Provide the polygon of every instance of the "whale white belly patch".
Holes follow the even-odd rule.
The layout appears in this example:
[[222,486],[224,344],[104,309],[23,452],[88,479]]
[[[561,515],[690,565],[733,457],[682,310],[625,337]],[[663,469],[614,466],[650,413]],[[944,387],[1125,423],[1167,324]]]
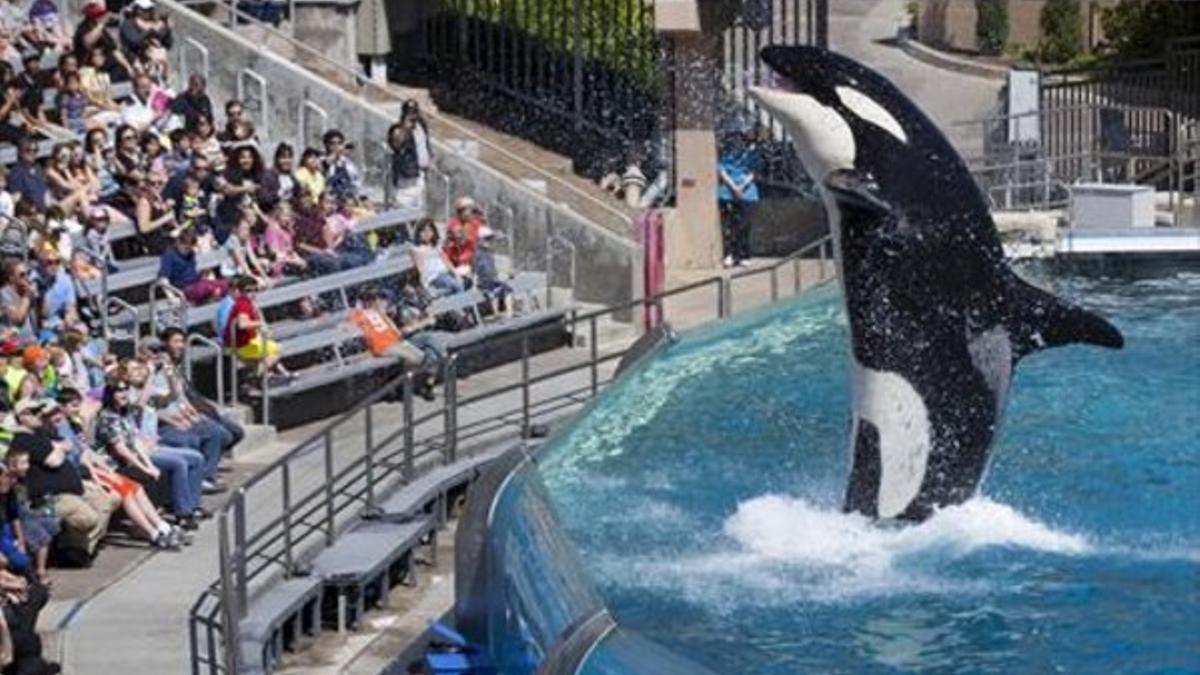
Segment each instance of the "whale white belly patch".
[[895,373],[871,370],[854,363],[854,409],[856,418],[870,421],[879,432],[880,463],[880,478],[878,500],[878,517],[891,519],[903,512],[918,494],[924,478],[932,445],[931,427],[925,403],[909,382]]

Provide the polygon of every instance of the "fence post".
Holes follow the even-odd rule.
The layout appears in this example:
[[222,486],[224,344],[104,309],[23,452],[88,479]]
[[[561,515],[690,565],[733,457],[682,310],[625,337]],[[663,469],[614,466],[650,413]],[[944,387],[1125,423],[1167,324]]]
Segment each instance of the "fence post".
[[725,281],[719,277],[716,284],[717,294],[717,312],[718,318],[724,318],[727,314],[725,286]]
[[589,320],[589,333],[590,367],[591,393],[593,397],[598,393],[598,361],[599,353],[597,341],[598,325],[598,316],[593,313]]
[[414,475],[414,434],[413,423],[414,419],[413,400],[413,381],[411,372],[406,372],[403,381],[403,413],[404,435],[405,461],[404,473],[406,480],[411,480]]
[[284,461],[281,468],[282,472],[281,482],[282,480],[283,531],[285,562],[285,567],[289,574],[294,569],[293,544],[291,529],[291,477],[290,464]]
[[530,401],[529,378],[529,347],[528,332],[523,332],[521,343],[521,364],[522,422],[521,433],[522,437],[528,438],[530,433]]
[[246,530],[246,513],[245,492],[244,488],[239,488],[235,494],[234,549],[237,563],[236,572],[236,583],[238,614],[238,618],[244,618],[248,610],[247,593],[247,583]]
[[574,129],[583,130],[583,78],[582,55],[582,15],[583,9],[581,0],[573,0],[573,17],[573,91]]
[[369,511],[375,507],[374,476],[373,425],[372,405],[368,404],[365,409],[365,463],[367,499],[366,502],[366,507]]
[[223,511],[218,514],[217,524],[218,530],[221,612],[224,641],[223,658],[225,671],[232,674],[238,672],[240,644],[238,633],[238,620],[241,614],[233,584],[233,574],[230,568],[232,553],[229,540],[227,513]]
[[325,474],[324,487],[326,503],[326,546],[333,546],[335,535],[335,519],[333,475],[333,443],[332,430],[328,430],[323,434],[324,452],[324,470]]
[[771,301],[774,302],[778,300],[779,293],[778,282],[778,266],[772,266],[770,273],[770,293]]
[[457,427],[456,391],[457,369],[457,355],[451,355],[447,362],[445,371],[444,384],[444,463],[451,464],[456,460]]

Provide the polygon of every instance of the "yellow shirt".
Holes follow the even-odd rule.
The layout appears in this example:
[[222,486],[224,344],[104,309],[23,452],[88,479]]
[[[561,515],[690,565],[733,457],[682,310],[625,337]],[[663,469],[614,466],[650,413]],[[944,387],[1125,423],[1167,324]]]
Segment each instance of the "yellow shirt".
[[296,181],[303,189],[316,198],[325,192],[326,184],[326,180],[323,174],[319,171],[312,171],[302,166],[294,171],[294,176]]

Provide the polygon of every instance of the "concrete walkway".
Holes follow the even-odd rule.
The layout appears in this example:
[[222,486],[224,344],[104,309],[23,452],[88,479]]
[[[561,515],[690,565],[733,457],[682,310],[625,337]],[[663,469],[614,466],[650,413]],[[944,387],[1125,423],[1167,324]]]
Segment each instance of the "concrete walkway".
[[989,79],[942,69],[911,57],[893,42],[899,28],[907,22],[904,0],[838,0],[830,3],[830,47],[861,61],[887,76],[929,114],[966,158],[982,154],[982,134],[979,125],[963,126],[956,123],[994,115],[1001,82]]

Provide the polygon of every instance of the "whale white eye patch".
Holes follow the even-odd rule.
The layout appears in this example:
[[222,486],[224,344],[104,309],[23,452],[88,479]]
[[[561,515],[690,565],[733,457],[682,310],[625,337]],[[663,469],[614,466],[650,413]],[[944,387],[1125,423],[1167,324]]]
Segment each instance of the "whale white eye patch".
[[908,138],[901,124],[884,108],[872,99],[856,89],[845,86],[837,86],[835,90],[840,100],[847,108],[861,119],[887,131],[903,143],[908,143]]

